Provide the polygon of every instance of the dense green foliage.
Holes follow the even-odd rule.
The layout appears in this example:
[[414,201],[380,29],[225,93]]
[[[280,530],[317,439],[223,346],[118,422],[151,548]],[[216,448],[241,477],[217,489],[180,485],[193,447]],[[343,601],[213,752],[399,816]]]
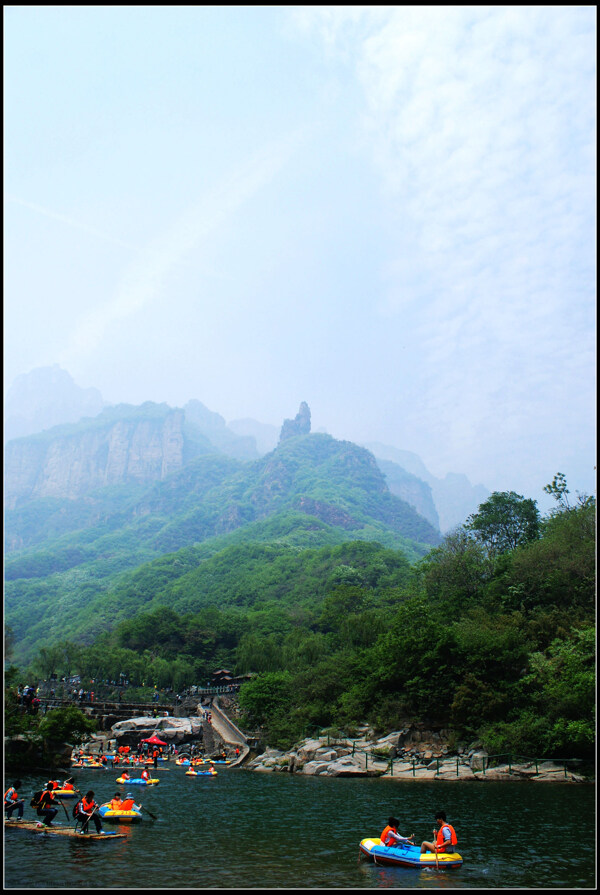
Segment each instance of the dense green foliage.
[[[537,526],[536,536],[494,551],[468,526],[458,529],[412,567],[401,552],[373,543],[357,541],[317,548],[279,541],[233,544],[199,561],[198,547],[182,551],[136,572],[111,595],[130,615],[84,650],[67,641],[38,654],[39,673],[74,667],[89,678],[114,680],[124,673],[134,686],[183,687],[204,682],[217,666],[254,674],[241,688],[240,703],[249,729],[259,729],[271,745],[288,746],[316,726],[353,726],[366,720],[380,730],[397,728],[413,719],[452,726],[462,738],[480,737],[491,753],[514,752],[539,757],[588,757],[594,754],[595,718],[595,502],[587,497],[574,507],[561,505]],[[197,609],[199,593],[204,608]]]
[[562,756],[591,754],[594,742],[595,502],[588,497],[569,505],[567,484],[560,472],[545,490],[556,498],[556,510],[541,520],[535,502],[512,492],[495,493],[442,542],[432,527],[401,500],[391,495],[371,453],[325,435],[292,437],[262,459],[247,464],[215,453],[198,456],[171,477],[146,489],[122,487],[61,508],[60,502],[46,501],[12,510],[8,534],[16,544],[37,510],[31,549],[12,552],[7,557],[5,607],[15,654],[42,678],[76,672],[93,681],[128,679],[131,687],[184,687],[205,682],[217,666],[253,675],[239,695],[246,722],[274,745],[288,745],[314,726],[354,725],[366,720],[383,731],[415,718],[454,727],[463,737],[481,737],[490,750]]

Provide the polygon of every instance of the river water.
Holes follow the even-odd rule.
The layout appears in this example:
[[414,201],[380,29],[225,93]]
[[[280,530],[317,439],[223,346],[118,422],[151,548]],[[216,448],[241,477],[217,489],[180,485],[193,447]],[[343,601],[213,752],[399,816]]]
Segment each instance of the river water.
[[[383,888],[595,888],[595,786],[574,784],[490,781],[468,782],[436,782],[308,777],[246,771],[242,769],[219,769],[218,777],[187,777],[183,769],[172,765],[158,768],[159,786],[149,788],[129,787],[137,799],[158,817],[130,827],[104,824],[104,829],[125,832],[127,838],[105,842],[89,841],[12,829],[5,830],[4,888],[129,888],[136,889],[271,888],[330,889]],[[359,856],[359,840],[379,835],[391,813],[400,819],[400,833],[414,834],[417,842],[431,837],[435,810],[443,809],[456,830],[464,866],[455,870],[415,869],[377,866]],[[118,789],[115,771],[78,771],[77,785],[83,792],[93,788],[98,802],[108,801]],[[22,777],[21,793],[27,796],[25,818],[33,818],[29,795],[45,783],[41,777]]]

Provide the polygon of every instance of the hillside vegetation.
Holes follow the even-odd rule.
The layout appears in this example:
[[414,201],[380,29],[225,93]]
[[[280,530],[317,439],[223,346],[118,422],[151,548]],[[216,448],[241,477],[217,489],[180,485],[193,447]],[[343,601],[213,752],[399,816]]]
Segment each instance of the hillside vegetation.
[[[198,456],[173,474],[144,488],[140,483],[104,489],[71,501],[46,498],[23,502],[6,513],[6,539],[36,544],[28,549],[11,551],[5,563],[5,611],[21,656],[26,661],[41,644],[49,646],[67,637],[87,644],[121,620],[158,604],[193,612],[212,605],[229,606],[251,602],[250,598],[223,584],[223,570],[245,582],[246,553],[238,548],[243,544],[268,544],[281,564],[298,557],[298,551],[357,541],[376,541],[386,548],[401,549],[407,560],[414,562],[441,540],[438,531],[409,505],[391,493],[372,455],[364,448],[323,435],[307,435],[289,439],[263,458],[246,463],[218,454]],[[164,584],[178,582],[177,590],[166,594]],[[247,592],[256,595],[256,582]],[[229,550],[220,561],[218,553]]]
[[316,727],[349,727],[367,721],[380,730],[396,729],[413,719],[452,726],[460,737],[480,737],[491,753],[513,752],[538,757],[593,757],[595,744],[595,500],[582,496],[575,507],[568,504],[566,484],[558,476],[549,488],[557,500],[556,511],[541,520],[534,502],[511,492],[493,494],[464,524],[412,565],[400,551],[362,540],[316,548],[286,541],[290,528],[281,528],[281,540],[232,544],[199,561],[207,545],[187,549],[141,569],[111,591],[111,612],[121,606],[130,614],[83,651],[68,640],[37,655],[37,670],[47,678],[51,670],[74,668],[91,678],[116,680],[124,672],[133,686],[183,687],[202,682],[216,666],[255,675],[239,692],[245,726],[260,730],[268,744],[286,747]]

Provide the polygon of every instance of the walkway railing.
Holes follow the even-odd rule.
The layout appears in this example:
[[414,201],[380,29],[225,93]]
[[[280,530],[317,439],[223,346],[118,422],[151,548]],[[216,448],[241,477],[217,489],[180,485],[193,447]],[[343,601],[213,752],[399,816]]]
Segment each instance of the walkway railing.
[[[532,758],[513,753],[481,756],[481,770],[484,776],[492,768],[502,764],[508,765],[508,772],[511,776],[515,765],[528,765],[535,768],[535,777],[540,775],[540,765],[551,763],[562,768],[565,779],[568,779],[568,769],[570,765],[580,766],[584,760],[576,758],[571,759],[546,757],[540,758]],[[387,762],[387,771],[393,776],[394,764],[401,765],[412,764],[412,777],[416,777],[417,768],[430,768],[432,761],[436,762],[435,774],[439,774],[441,764],[448,764],[450,760],[456,761],[456,777],[460,776],[461,757],[431,759],[426,763],[416,758],[389,758],[376,750],[359,749],[353,742],[351,752],[352,756],[358,753],[365,757],[365,769],[368,770],[369,757],[372,762]],[[304,736],[310,735],[327,740],[327,745],[346,745],[350,738],[339,731],[334,731],[314,726],[309,726],[304,729]]]
[[548,757],[538,758],[534,758],[511,753],[502,753],[504,754],[482,756],[481,763],[481,769],[484,776],[486,775],[486,771],[498,766],[500,764],[508,765],[508,774],[512,775],[514,765],[524,765],[535,766],[535,776],[539,775],[539,765],[546,763],[551,763],[563,768],[565,778],[568,778],[568,766],[571,764],[580,765],[583,760],[574,758],[569,759]]

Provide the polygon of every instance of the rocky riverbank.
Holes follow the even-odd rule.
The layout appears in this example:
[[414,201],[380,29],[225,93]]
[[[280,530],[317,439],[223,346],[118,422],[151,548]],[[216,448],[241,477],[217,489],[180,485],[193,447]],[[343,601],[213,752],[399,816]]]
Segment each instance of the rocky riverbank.
[[279,772],[319,776],[353,777],[378,776],[404,781],[411,780],[473,781],[482,780],[521,780],[580,783],[588,782],[586,778],[574,772],[563,764],[552,761],[527,760],[492,762],[479,742],[458,746],[453,752],[438,733],[411,727],[378,738],[366,727],[357,738],[333,738],[325,736],[303,740],[287,752],[269,748],[246,764],[247,769],[263,772]]

